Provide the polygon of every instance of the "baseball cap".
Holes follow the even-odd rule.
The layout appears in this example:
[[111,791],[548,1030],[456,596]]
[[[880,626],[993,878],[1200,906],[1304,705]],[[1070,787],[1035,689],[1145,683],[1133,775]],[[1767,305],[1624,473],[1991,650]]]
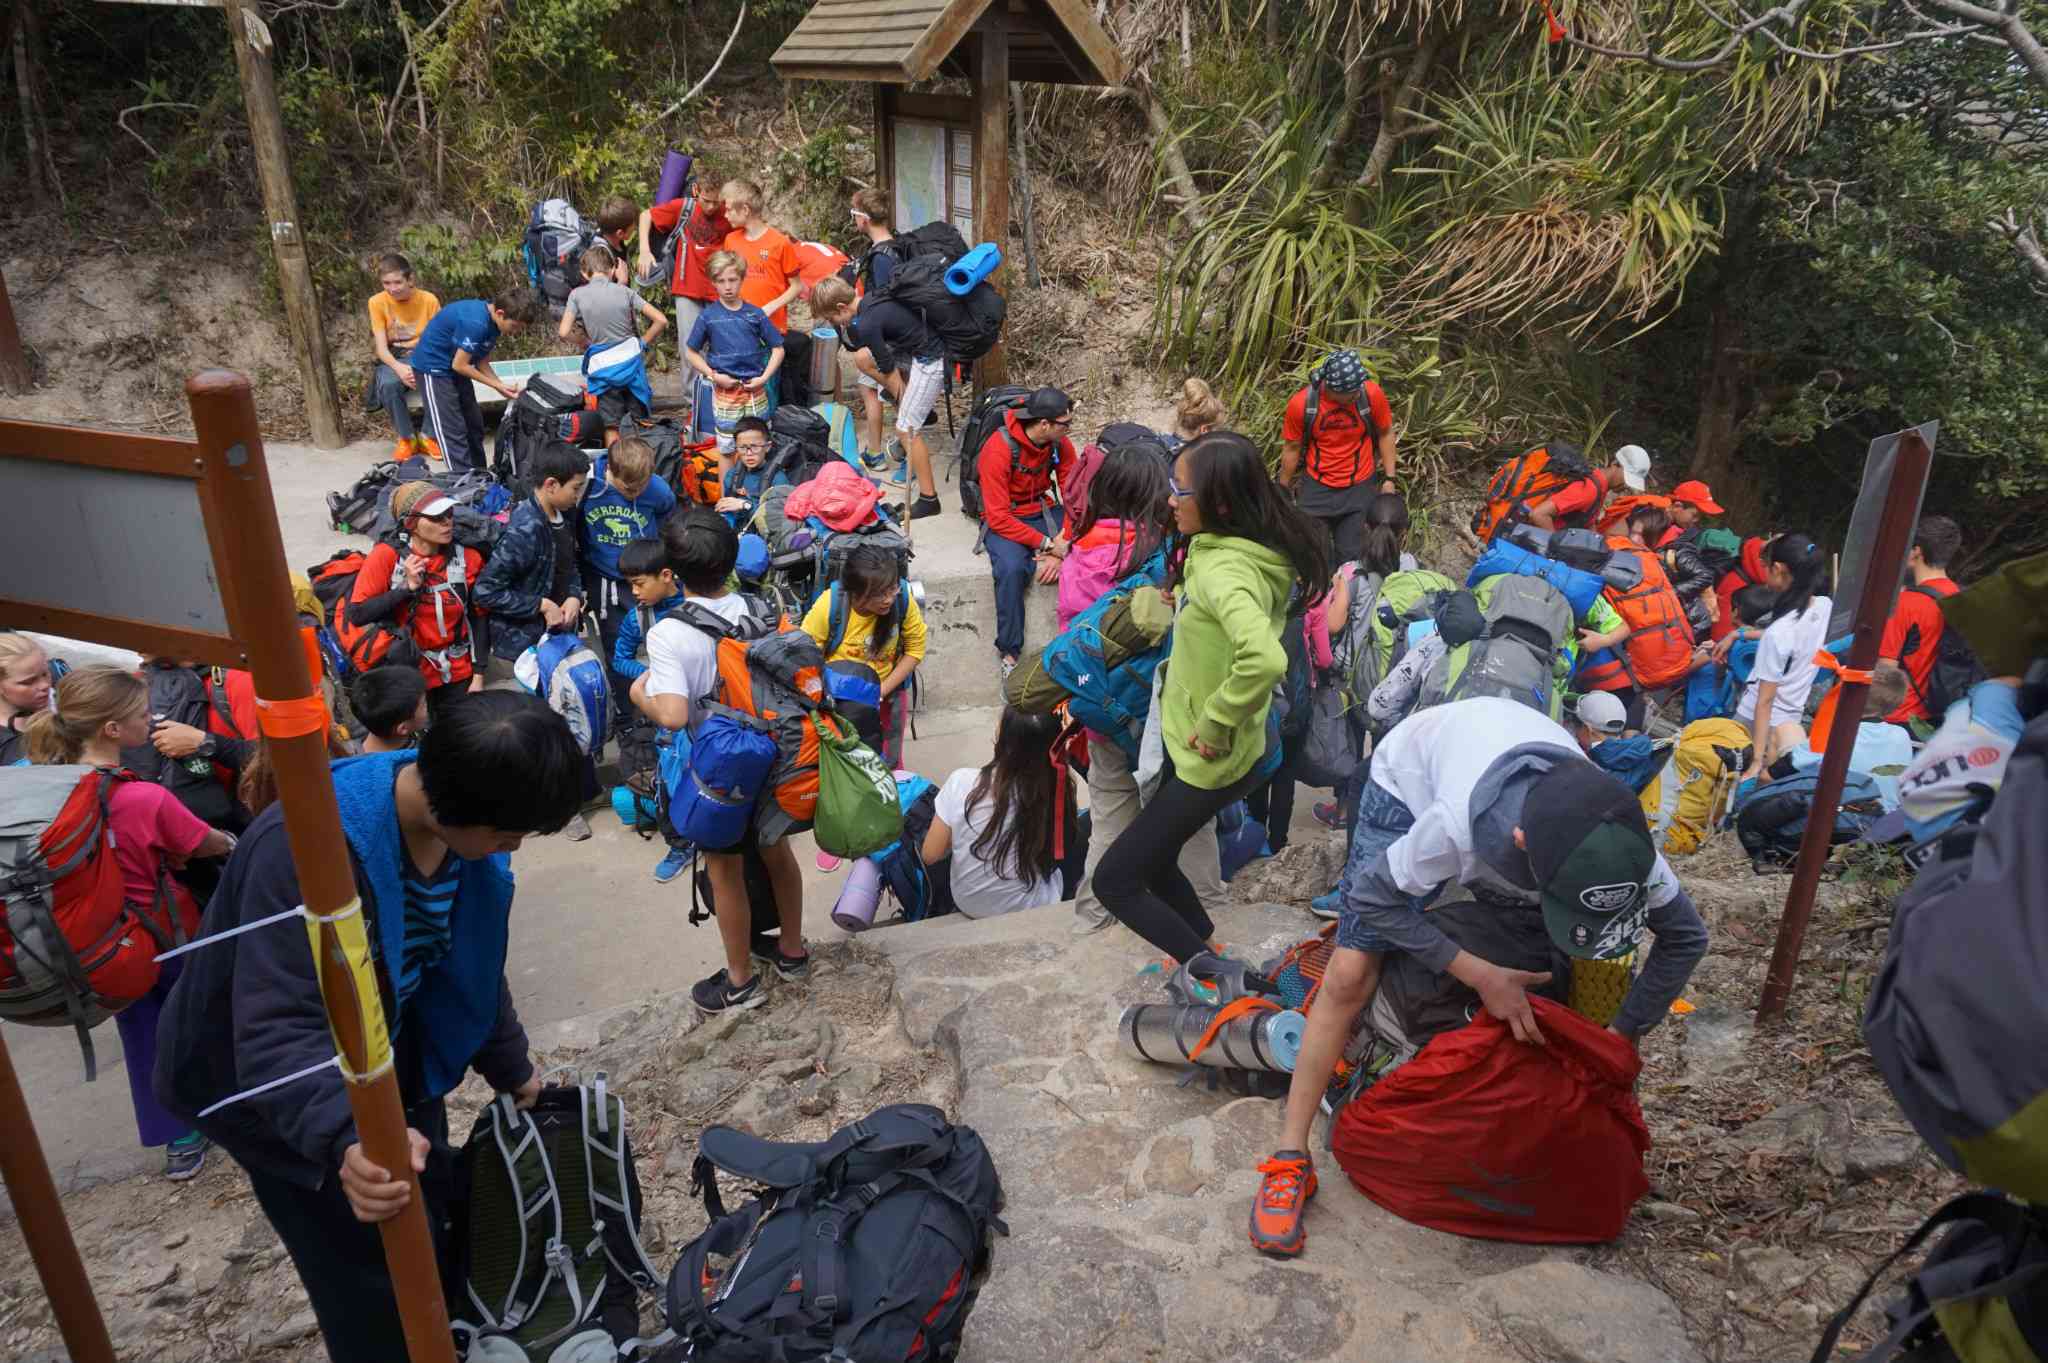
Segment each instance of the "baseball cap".
[[1612,737],[1621,735],[1626,727],[1626,709],[1622,702],[1609,691],[1593,691],[1581,696],[1576,706],[1577,718],[1588,728],[1599,734]]
[[432,483],[420,481],[402,483],[392,494],[391,507],[394,520],[402,524],[417,516],[433,517],[453,509],[456,503]]
[[1678,485],[1670,495],[1673,502],[1684,502],[1696,507],[1705,514],[1714,515],[1724,514],[1724,509],[1713,500],[1710,488],[1704,481],[1690,480]]
[[1033,420],[1056,420],[1069,416],[1075,404],[1065,392],[1055,387],[1045,386],[1034,390],[1025,403],[1024,413],[1027,418]]
[[1528,794],[1520,826],[1539,890],[1545,926],[1553,942],[1570,956],[1586,959],[1610,959],[1626,955],[1636,948],[1647,914],[1647,881],[1655,865],[1655,853],[1637,796],[1615,778],[1584,759],[1566,759],[1539,778]]
[[1622,446],[1614,452],[1615,463],[1622,469],[1624,482],[1632,491],[1640,493],[1647,489],[1647,476],[1651,463],[1649,454],[1642,446],[1630,444]]

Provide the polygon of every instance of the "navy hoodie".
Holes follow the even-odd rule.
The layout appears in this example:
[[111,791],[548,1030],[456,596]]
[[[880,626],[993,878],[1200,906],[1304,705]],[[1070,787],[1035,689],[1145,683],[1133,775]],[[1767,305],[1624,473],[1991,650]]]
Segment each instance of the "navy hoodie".
[[[220,1100],[335,1056],[305,924],[284,920],[192,954],[166,1002],[159,1029],[154,1084],[158,1098],[250,1168],[313,1188],[338,1171],[342,1153],[358,1139],[339,1072],[327,1070],[231,1104],[201,1121],[197,1113]],[[513,1091],[533,1074],[525,1035],[504,977],[513,882],[506,855],[465,862],[450,918],[452,938],[447,957],[423,974],[402,1015],[395,1015],[389,964],[403,951],[403,848],[394,799],[394,779],[417,755],[408,750],[336,761],[332,774],[387,1018],[392,1021],[395,1068],[407,1109],[447,1094],[472,1066],[498,1091]],[[205,917],[202,935],[215,934],[292,908],[303,902],[280,807],[274,804],[251,825],[230,857]]]

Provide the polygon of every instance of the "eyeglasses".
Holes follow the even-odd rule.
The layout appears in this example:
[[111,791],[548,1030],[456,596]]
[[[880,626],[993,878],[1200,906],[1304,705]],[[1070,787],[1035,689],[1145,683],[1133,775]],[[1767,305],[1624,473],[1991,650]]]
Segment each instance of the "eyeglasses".
[[738,443],[735,448],[742,453],[752,453],[757,454],[766,453],[770,448],[770,444],[758,442],[754,443]]
[[1168,479],[1170,495],[1175,498],[1186,498],[1191,496],[1191,489],[1184,487],[1170,474]]
[[1053,418],[1053,423],[1062,427],[1070,427],[1074,421],[1072,414],[1064,417]]

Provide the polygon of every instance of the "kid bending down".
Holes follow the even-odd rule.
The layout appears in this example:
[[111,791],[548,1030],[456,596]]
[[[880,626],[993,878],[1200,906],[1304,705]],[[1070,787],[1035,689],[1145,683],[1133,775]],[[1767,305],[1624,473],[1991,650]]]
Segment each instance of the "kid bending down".
[[903,734],[908,706],[905,689],[926,654],[926,625],[919,605],[900,574],[897,558],[884,548],[865,544],[850,555],[840,581],[832,583],[807,612],[801,625],[826,655],[827,663],[851,662],[869,667],[878,678],[883,735],[882,757],[894,768],[902,765]]

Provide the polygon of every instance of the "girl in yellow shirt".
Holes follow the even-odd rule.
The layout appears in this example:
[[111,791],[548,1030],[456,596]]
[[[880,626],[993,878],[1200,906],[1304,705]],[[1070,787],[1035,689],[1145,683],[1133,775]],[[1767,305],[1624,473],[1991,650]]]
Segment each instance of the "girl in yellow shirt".
[[901,576],[895,556],[878,546],[861,546],[849,556],[840,580],[817,598],[801,625],[825,654],[828,663],[851,662],[871,668],[879,680],[883,734],[882,756],[893,766],[901,766],[907,699],[902,691],[925,656],[926,628],[920,608]]

